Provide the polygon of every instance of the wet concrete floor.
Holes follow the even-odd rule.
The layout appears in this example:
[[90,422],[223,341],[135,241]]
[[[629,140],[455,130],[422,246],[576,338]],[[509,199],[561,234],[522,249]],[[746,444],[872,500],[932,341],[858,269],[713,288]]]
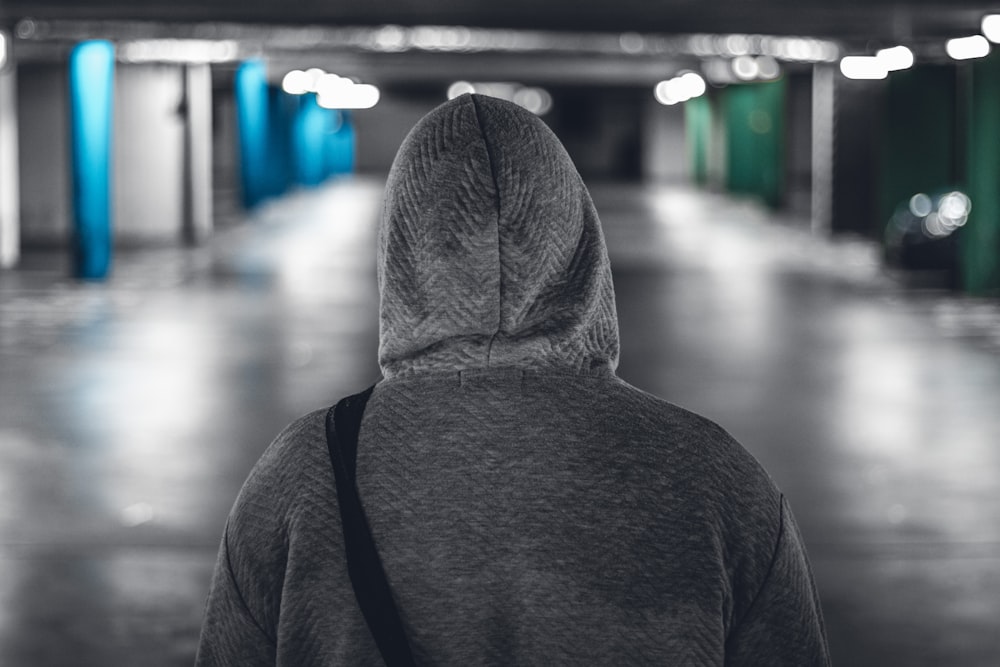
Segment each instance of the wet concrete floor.
[[[223,520],[247,472],[279,428],[295,417],[377,380],[374,234],[381,183],[357,179],[267,204],[242,225],[220,231],[207,247],[122,253],[109,283],[82,284],[69,280],[63,253],[26,253],[21,269],[0,273],[0,666],[190,665]],[[640,387],[721,422],[764,464],[792,502],[810,551],[824,607],[836,665],[998,665],[1000,648],[1000,306],[995,302],[903,288],[881,271],[875,249],[862,241],[822,241],[750,204],[682,188],[594,187],[612,257],[622,335],[621,377]]]

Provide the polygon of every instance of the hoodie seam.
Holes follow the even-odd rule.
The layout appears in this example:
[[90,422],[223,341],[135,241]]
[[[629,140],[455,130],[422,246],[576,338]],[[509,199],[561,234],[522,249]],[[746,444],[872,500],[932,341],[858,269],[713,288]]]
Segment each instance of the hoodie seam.
[[486,353],[486,368],[491,367],[492,349],[501,329],[503,292],[503,278],[500,243],[500,220],[501,214],[500,187],[494,153],[486,136],[485,127],[479,105],[474,95],[469,95],[472,103],[476,120],[482,141],[487,154],[488,162],[496,193],[496,214],[495,225],[497,241],[496,247],[497,255],[498,296],[497,303],[496,328],[489,341]]

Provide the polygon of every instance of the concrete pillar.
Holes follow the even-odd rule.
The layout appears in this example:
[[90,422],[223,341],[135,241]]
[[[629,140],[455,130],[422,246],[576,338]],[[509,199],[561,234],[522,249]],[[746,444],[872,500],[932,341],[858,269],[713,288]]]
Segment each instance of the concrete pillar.
[[9,47],[10,39],[6,32],[0,31],[0,268],[10,268],[16,265],[19,257],[20,245],[19,196],[17,132],[16,76],[14,64],[11,60]]
[[199,243],[210,235],[213,227],[212,108],[212,85],[210,64],[197,64],[184,67],[184,140],[183,179],[184,205],[183,236],[185,241],[192,244]]
[[833,209],[834,114],[835,100],[835,69],[833,65],[825,64],[817,64],[813,66],[812,83],[811,198],[811,229],[815,234],[828,235],[832,229]]
[[642,172],[645,180],[658,183],[681,182],[687,178],[689,169],[686,157],[685,124],[685,109],[683,105],[665,106],[656,102],[651,93],[643,106],[643,117],[641,146],[642,152]]

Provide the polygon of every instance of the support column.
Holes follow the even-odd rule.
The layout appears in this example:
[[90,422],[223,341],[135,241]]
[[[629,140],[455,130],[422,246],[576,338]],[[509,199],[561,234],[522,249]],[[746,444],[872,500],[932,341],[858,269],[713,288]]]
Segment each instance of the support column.
[[703,95],[685,102],[683,107],[685,118],[687,146],[687,154],[689,169],[693,182],[700,186],[705,186],[709,184],[709,170],[712,142],[712,103],[709,95]]
[[833,207],[834,115],[835,99],[835,69],[833,65],[825,64],[817,64],[813,66],[812,97],[811,188],[811,229],[814,234],[829,235],[832,229]]
[[212,85],[210,64],[194,64],[184,67],[184,127],[183,190],[184,196],[183,239],[190,244],[202,243],[211,233],[213,226],[212,138]]
[[105,278],[110,269],[112,252],[112,212],[110,191],[114,62],[114,48],[111,42],[95,40],[81,43],[74,48],[70,57],[70,94],[72,142],[73,203],[75,228],[74,241],[75,274],[79,278],[99,280]]
[[996,150],[1000,143],[1000,53],[969,65],[973,68],[968,99],[966,160],[966,184],[972,207],[967,225],[962,229],[960,246],[962,282],[966,291],[973,294],[992,294],[1000,290],[1000,153]]
[[240,152],[240,169],[244,208],[251,209],[268,196],[269,95],[266,78],[266,69],[262,60],[251,60],[241,64],[236,72],[235,83],[235,91],[238,121],[238,133]]
[[16,75],[14,64],[10,56],[10,35],[0,30],[0,269],[14,267],[18,262],[20,251],[19,180],[17,134]]
[[724,91],[724,111],[727,133],[727,175],[726,184],[729,191],[758,196],[771,207],[776,208],[782,203],[784,192],[784,116],[785,82],[781,79],[772,82],[737,85],[731,86]]

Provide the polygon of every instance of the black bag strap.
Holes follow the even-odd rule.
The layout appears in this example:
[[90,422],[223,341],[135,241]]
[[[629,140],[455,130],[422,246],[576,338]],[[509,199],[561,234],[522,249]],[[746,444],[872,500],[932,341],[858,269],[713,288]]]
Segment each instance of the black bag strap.
[[356,481],[356,461],[359,431],[365,406],[375,387],[371,387],[363,392],[344,398],[328,411],[326,418],[326,438],[334,474],[342,524],[348,571],[357,601],[377,646],[387,666],[391,667],[415,665],[399,614],[395,603],[358,493]]

